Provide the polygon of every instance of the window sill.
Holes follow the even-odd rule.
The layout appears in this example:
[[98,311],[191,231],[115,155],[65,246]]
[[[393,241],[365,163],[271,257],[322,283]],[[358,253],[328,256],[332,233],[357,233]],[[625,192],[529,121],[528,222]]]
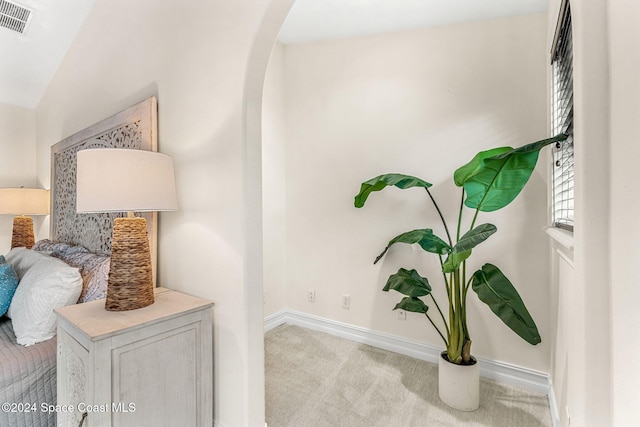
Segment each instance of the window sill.
[[572,232],[554,227],[546,227],[545,232],[557,243],[561,245],[570,251],[573,251],[574,247],[574,237]]

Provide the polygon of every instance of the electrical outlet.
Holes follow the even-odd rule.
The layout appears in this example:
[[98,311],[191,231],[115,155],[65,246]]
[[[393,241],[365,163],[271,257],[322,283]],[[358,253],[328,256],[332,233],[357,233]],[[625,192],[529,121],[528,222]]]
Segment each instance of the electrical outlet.
[[316,297],[315,292],[314,290],[308,290],[307,294],[307,298],[309,302],[315,302]]
[[343,294],[342,297],[342,308],[347,309],[351,308],[350,307],[350,296],[345,294]]
[[406,311],[404,310],[397,310],[397,316],[398,320],[406,320]]

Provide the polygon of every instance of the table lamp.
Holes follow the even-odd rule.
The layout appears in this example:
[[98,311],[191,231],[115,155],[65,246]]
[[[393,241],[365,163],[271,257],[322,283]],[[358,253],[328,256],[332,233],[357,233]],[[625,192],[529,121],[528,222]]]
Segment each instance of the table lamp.
[[20,187],[22,188],[0,188],[0,214],[9,214],[16,215],[13,220],[13,226],[11,248],[20,247],[25,247],[29,249],[34,246],[35,242],[33,220],[29,215],[45,215],[49,214],[49,191],[44,189],[28,188]]
[[115,218],[113,228],[110,267],[105,308],[110,311],[120,311],[131,310],[148,306],[154,302],[154,290],[148,233],[145,218],[134,217],[134,212],[177,210],[177,203],[172,158],[164,154],[144,150],[106,148],[80,150],[77,154],[77,184],[76,209],[78,213],[127,212],[127,217]]

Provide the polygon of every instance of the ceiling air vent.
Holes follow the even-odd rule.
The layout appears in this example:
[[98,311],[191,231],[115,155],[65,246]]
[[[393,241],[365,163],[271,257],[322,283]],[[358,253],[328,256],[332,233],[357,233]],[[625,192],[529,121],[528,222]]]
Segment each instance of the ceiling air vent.
[[32,11],[24,7],[5,0],[0,0],[0,26],[17,32],[21,34],[25,32],[27,25],[32,14]]

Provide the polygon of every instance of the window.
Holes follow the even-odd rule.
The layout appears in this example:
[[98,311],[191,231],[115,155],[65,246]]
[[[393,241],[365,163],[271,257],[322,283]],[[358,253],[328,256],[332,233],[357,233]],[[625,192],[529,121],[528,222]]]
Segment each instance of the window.
[[569,1],[565,0],[562,6],[552,50],[552,128],[553,134],[565,133],[570,136],[564,141],[556,144],[553,150],[553,198],[552,202],[553,226],[573,231],[574,207],[574,151],[573,128],[573,62],[571,14]]

